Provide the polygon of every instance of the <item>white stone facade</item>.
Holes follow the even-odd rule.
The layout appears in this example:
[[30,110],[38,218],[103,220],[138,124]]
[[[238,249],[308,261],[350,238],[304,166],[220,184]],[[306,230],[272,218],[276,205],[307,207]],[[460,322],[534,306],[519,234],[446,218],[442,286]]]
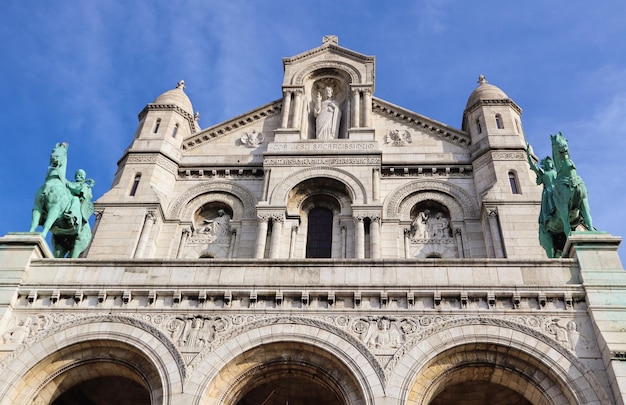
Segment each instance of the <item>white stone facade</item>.
[[35,234],[10,234],[0,239],[0,404],[66,404],[82,400],[162,404],[454,404],[624,404],[626,386],[626,276],[616,251],[621,239],[604,233],[576,233],[566,242],[564,259],[546,259],[537,237],[541,190],[527,164],[520,109],[503,91],[481,79],[468,101],[459,130],[375,97],[375,59],[339,46],[336,37],[328,36],[320,47],[284,60],[283,98],[201,131],[182,82],[150,103],[140,114],[137,133],[121,159],[112,188],[95,203],[97,216],[92,244],[82,259],[53,259],[43,239]]

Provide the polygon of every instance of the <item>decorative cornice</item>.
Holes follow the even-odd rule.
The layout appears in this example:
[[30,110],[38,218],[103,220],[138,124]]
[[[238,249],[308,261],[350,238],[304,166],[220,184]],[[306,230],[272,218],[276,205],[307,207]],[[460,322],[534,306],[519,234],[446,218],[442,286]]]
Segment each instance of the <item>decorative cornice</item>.
[[298,61],[308,58],[323,52],[332,51],[333,53],[342,54],[353,59],[356,59],[362,62],[366,62],[375,63],[375,57],[362,54],[348,49],[332,43],[326,43],[321,46],[305,52],[299,54],[292,57],[283,58],[283,65],[291,64]]
[[420,115],[416,113],[390,103],[375,97],[372,99],[373,109],[395,120],[399,120],[410,126],[447,141],[466,147],[471,144],[471,139],[470,135],[464,132],[447,126],[443,124]]
[[510,99],[483,99],[485,100],[480,100],[471,106],[465,109],[464,118],[480,107],[483,106],[499,105],[504,106],[509,106],[512,108],[520,115],[522,114],[522,110],[515,102]]
[[265,105],[259,108],[238,116],[234,118],[211,127],[207,128],[199,133],[195,134],[184,141],[182,146],[183,150],[188,150],[196,148],[213,139],[222,137],[240,128],[259,121],[268,117],[280,113],[282,106],[282,99],[280,99]]
[[138,116],[139,120],[142,120],[149,110],[162,111],[174,111],[184,117],[188,122],[191,128],[191,133],[196,132],[199,128],[196,127],[195,117],[178,106],[173,104],[154,104],[150,103],[140,112]]

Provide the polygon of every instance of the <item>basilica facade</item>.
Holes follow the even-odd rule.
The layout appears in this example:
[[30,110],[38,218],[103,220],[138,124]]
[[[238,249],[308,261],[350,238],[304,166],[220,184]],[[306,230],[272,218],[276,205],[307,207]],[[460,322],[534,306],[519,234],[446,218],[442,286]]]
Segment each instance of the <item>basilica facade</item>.
[[520,106],[482,75],[468,98],[460,130],[375,97],[375,58],[340,46],[335,36],[326,36],[320,46],[284,60],[283,98],[202,130],[182,82],[157,97],[139,113],[139,126],[119,162],[112,188],[95,202],[96,219],[90,246],[79,259],[54,259],[44,239],[37,233],[10,233],[0,239],[0,404],[227,404],[346,404],[495,405],[625,404],[626,392],[626,275],[616,251],[622,239],[603,232],[573,232],[562,247],[562,258],[548,259],[537,235],[542,189],[528,163]]

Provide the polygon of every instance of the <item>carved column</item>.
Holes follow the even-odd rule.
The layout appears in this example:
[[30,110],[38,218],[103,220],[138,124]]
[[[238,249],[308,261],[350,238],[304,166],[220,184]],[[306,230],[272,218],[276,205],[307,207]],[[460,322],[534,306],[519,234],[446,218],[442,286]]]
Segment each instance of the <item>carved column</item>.
[[283,93],[282,117],[281,122],[281,128],[289,128],[289,119],[291,106],[291,102],[292,92],[289,90],[285,90]]
[[404,244],[405,254],[405,258],[410,258],[410,245],[411,229],[407,228],[403,230],[404,236]]
[[238,233],[236,229],[231,230],[231,235],[229,245],[228,258],[233,258],[234,256],[234,252],[238,236]]
[[374,168],[372,172],[372,197],[373,201],[379,201],[380,189],[380,169],[378,168]]
[[268,223],[269,217],[265,215],[258,215],[258,219],[259,221],[258,226],[257,241],[255,251],[255,258],[259,259],[264,257],[265,248],[266,244],[266,240],[268,227]]
[[454,230],[454,234],[457,246],[458,257],[461,258],[465,257],[464,256],[463,245],[462,233],[461,229],[458,228]]
[[297,237],[297,233],[298,227],[296,226],[292,226],[291,228],[290,239],[289,258],[294,258],[295,256],[295,252]]
[[364,126],[367,128],[371,128],[371,123],[372,101],[372,94],[371,89],[368,89],[363,91],[364,97]]
[[302,118],[303,89],[294,89],[295,98],[293,119],[292,128],[300,129],[302,126],[301,122]]
[[279,258],[280,254],[280,245],[283,228],[283,224],[285,220],[284,216],[280,215],[272,215],[272,229],[270,245],[269,258]]
[[341,229],[341,234],[340,238],[341,244],[341,248],[340,257],[342,258],[346,258],[347,256],[347,233],[346,226],[342,225],[340,231]]
[[188,238],[190,234],[190,229],[186,227],[182,229],[181,236],[178,247],[177,255],[176,256],[177,258],[181,258],[185,246]]
[[501,239],[499,226],[498,221],[498,213],[496,208],[492,208],[487,211],[489,225],[492,238],[492,242],[495,256],[498,258],[505,258]]
[[371,258],[376,259],[380,258],[380,236],[381,218],[377,216],[371,216],[370,229],[370,252]]
[[271,169],[265,167],[264,171],[263,186],[263,190],[262,201],[267,201],[267,199],[269,191],[269,184],[271,172]]
[[365,256],[365,238],[364,217],[361,215],[357,215],[354,217],[355,223],[355,257],[358,259],[363,259]]
[[360,92],[357,88],[352,90],[352,94],[353,100],[352,98],[353,112],[353,118],[352,127],[355,128],[359,128],[360,126],[360,111],[361,107]]
[[150,236],[151,230],[155,222],[157,217],[155,211],[148,211],[146,214],[140,235],[136,250],[135,251],[134,258],[143,258],[148,240]]

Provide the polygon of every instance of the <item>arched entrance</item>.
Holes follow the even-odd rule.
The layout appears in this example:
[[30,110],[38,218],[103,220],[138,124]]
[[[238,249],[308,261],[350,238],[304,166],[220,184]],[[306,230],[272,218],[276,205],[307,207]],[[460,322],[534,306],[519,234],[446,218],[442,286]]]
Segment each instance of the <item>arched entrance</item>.
[[569,390],[563,388],[562,383],[547,366],[535,358],[514,348],[484,343],[475,343],[458,346],[442,352],[430,361],[417,376],[407,402],[409,404],[432,405],[479,405],[487,403],[495,405],[543,405],[572,404],[576,402]]
[[246,388],[242,393],[236,403],[238,405],[256,405],[260,404],[271,405],[282,405],[286,404],[297,405],[317,404],[334,405],[345,405],[342,395],[333,382],[329,380],[324,371],[312,366],[292,363],[265,364],[249,381]]
[[205,394],[207,401],[202,403],[215,403],[208,398],[220,397],[219,404],[230,405],[283,405],[287,404],[294,405],[322,404],[331,405],[364,404],[363,394],[355,378],[346,365],[320,348],[303,343],[289,342],[277,342],[256,347],[239,355],[222,368],[214,380],[219,383],[213,384]]
[[[57,405],[92,404],[96,405],[100,404],[105,405],[113,404],[118,405],[150,405],[150,393],[143,382],[137,379],[137,375],[130,370],[104,363],[95,363],[83,367],[79,367],[63,376],[63,381],[56,387],[57,393],[62,393],[50,404]],[[83,376],[88,376],[87,380],[81,381]]]
[[154,365],[139,352],[126,344],[109,340],[78,343],[64,348],[50,355],[41,361],[26,374],[23,380],[25,384],[39,386],[38,391],[26,402],[34,404],[68,405],[80,403],[102,405],[114,404],[119,405],[148,405],[161,400],[162,387]]

